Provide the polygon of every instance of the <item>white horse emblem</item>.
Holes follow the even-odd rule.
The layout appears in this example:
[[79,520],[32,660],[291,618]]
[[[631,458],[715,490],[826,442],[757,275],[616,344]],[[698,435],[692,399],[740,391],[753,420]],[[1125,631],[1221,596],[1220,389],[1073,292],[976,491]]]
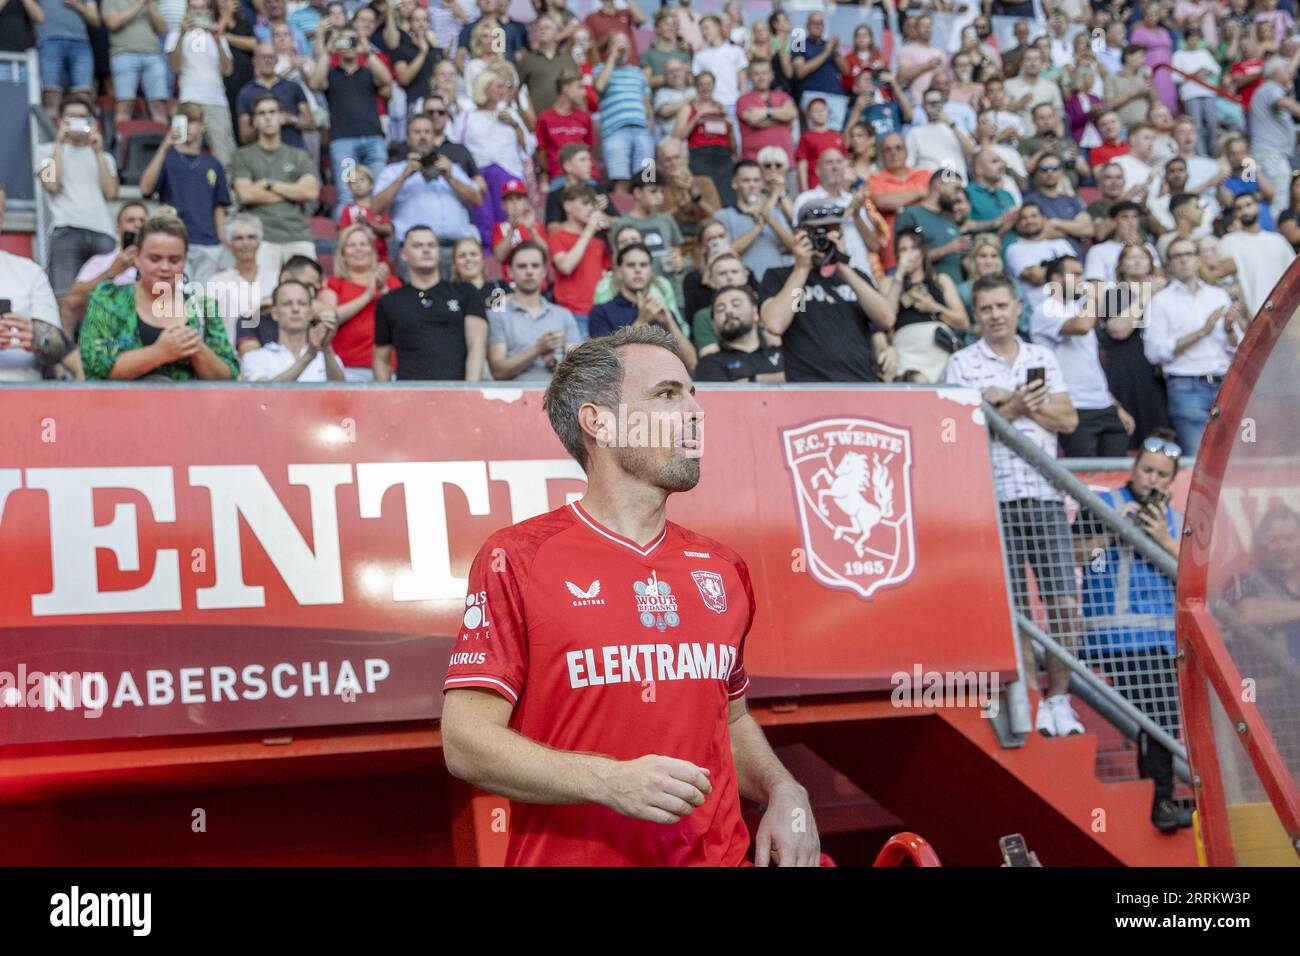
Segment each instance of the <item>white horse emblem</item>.
[[827,588],[850,590],[866,601],[882,588],[900,585],[912,575],[916,558],[911,488],[912,434],[906,428],[854,416],[823,419],[781,431],[787,465],[790,469],[809,574]]
[[[861,557],[872,531],[881,520],[893,516],[893,481],[887,468],[894,455],[888,454],[882,463],[879,453],[873,453],[870,466],[865,454],[850,451],[844,453],[835,469],[834,477],[824,466],[813,474],[812,485],[815,490],[822,480],[828,481],[828,487],[817,493],[817,506],[820,513],[829,519],[830,513],[825,500],[829,496],[838,508],[849,520],[848,524],[834,526],[833,540],[837,541],[846,536],[858,535],[852,544],[856,554]],[[869,486],[875,503],[863,497]]]

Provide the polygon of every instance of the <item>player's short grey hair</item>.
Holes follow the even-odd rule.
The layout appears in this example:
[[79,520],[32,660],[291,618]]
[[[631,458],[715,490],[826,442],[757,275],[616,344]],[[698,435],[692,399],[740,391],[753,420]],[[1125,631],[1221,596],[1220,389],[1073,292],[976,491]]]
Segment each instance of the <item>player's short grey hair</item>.
[[648,326],[624,326],[607,336],[588,340],[572,350],[557,367],[543,398],[543,405],[555,432],[568,452],[584,469],[588,469],[588,456],[578,415],[583,405],[592,404],[615,410],[622,401],[624,368],[619,350],[629,345],[649,345],[666,349],[679,359],[683,357],[672,335],[663,328]]

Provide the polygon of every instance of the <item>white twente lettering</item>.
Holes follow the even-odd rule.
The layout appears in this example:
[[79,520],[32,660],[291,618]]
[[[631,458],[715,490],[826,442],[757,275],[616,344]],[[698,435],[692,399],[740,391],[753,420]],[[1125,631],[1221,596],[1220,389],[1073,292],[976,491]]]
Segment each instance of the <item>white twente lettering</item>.
[[[549,510],[549,479],[585,479],[581,468],[572,459],[356,463],[338,463],[289,464],[285,470],[289,484],[305,487],[310,520],[300,528],[261,468],[254,464],[189,466],[185,475],[191,487],[208,489],[208,515],[177,514],[176,471],[170,466],[0,469],[0,523],[10,493],[23,488],[44,491],[48,505],[51,590],[31,597],[31,614],[41,616],[181,611],[180,550],[160,547],[142,553],[138,533],[142,518],[157,525],[180,524],[185,541],[211,540],[211,586],[195,589],[195,606],[200,610],[265,607],[265,588],[246,581],[240,522],[247,527],[299,606],[343,604],[345,558],[341,552],[338,507],[340,487],[356,483],[357,518],[378,519],[400,507],[406,515],[408,566],[391,575],[392,601],[462,600],[468,582],[451,571],[446,489],[453,485],[473,516],[490,514],[490,481],[505,483],[511,508],[510,524],[525,520]],[[132,573],[153,565],[149,581],[133,589],[101,590],[97,565],[97,551],[110,552],[121,572]],[[145,503],[116,502],[109,523],[95,524],[96,492],[126,489],[140,494]],[[360,569],[348,567],[349,582],[361,576]]]

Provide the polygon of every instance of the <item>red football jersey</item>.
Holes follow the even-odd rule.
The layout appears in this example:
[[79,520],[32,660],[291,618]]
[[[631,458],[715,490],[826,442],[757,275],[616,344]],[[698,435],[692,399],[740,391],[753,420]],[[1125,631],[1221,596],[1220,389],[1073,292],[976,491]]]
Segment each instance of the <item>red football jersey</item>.
[[652,753],[682,759],[708,769],[713,789],[702,806],[673,826],[635,820],[596,804],[564,805],[512,804],[507,865],[644,866],[741,865],[750,842],[742,818],[729,738],[728,702],[745,694],[744,641],[754,615],[754,597],[746,564],[731,549],[670,522],[646,548],[602,527],[575,503],[495,533],[485,542],[472,567],[463,626],[451,658],[444,689],[475,688],[497,692],[515,704],[509,727],[544,746],[567,751],[598,753],[624,761]]

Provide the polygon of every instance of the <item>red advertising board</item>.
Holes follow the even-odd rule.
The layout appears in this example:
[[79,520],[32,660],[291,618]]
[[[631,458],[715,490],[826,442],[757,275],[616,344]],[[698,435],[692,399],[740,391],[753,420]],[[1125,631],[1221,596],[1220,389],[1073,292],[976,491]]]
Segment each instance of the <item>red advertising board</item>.
[[[440,682],[465,611],[465,577],[477,549],[491,531],[580,498],[583,475],[550,431],[536,388],[162,387],[142,385],[6,389],[0,444],[0,743],[297,727],[433,718],[440,712]],[[746,648],[754,696],[781,696],[889,688],[895,673],[985,671],[1013,677],[1015,657],[985,432],[975,393],[962,390],[722,387],[702,390],[706,441],[702,483],[670,500],[669,518],[733,546],[749,562],[759,610]]]

